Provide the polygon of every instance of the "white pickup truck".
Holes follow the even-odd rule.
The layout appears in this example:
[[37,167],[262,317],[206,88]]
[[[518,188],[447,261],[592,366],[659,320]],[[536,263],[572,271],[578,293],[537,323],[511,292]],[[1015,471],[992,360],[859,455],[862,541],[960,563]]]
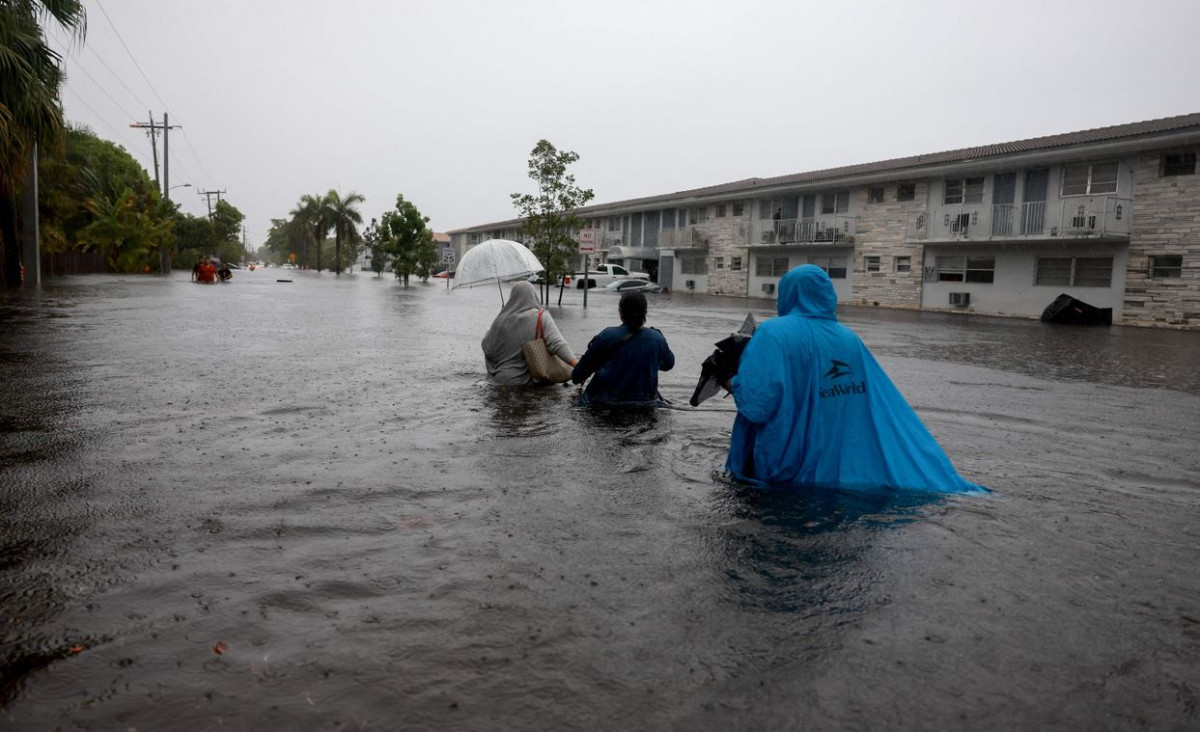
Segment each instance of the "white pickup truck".
[[[604,287],[615,281],[623,279],[636,279],[649,280],[649,274],[642,272],[632,272],[620,265],[607,263],[602,263],[596,265],[587,272],[586,283],[587,288]],[[578,272],[573,277],[576,289],[584,289],[585,285],[584,272]]]

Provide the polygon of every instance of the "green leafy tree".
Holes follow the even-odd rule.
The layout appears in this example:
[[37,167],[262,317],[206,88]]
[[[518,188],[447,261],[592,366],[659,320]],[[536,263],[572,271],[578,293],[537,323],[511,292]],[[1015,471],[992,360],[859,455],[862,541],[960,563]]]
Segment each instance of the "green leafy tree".
[[[360,194],[353,192],[343,197],[339,192],[331,189],[326,196],[327,214],[335,234],[335,273],[340,274],[342,267],[342,244],[345,240],[349,246],[354,247],[359,239],[357,227],[362,224],[362,216],[356,207],[365,201],[365,197]],[[356,260],[356,252],[351,252],[350,261]]]
[[537,192],[533,194],[513,193],[511,197],[523,220],[521,233],[545,268],[544,298],[548,299],[550,283],[555,281],[559,275],[569,273],[570,261],[579,248],[575,236],[583,222],[574,212],[594,198],[592,189],[583,189],[576,185],[574,176],[567,171],[568,166],[579,160],[579,154],[568,151],[560,151],[548,141],[544,139],[539,141],[531,153],[528,163],[528,176],[537,183]]
[[86,207],[94,218],[80,233],[85,249],[103,252],[110,268],[118,272],[129,273],[148,272],[162,249],[172,244],[172,220],[139,199],[132,191],[127,190],[118,196],[93,198],[87,200]]
[[172,261],[175,268],[190,269],[193,264],[201,259],[215,254],[219,248],[213,225],[209,218],[176,212],[174,231],[177,238],[177,254]]
[[245,218],[243,214],[227,200],[220,200],[214,207],[211,218],[214,237],[217,249],[216,254],[222,261],[239,262],[244,258],[244,248],[240,240],[241,226]]
[[362,234],[362,240],[369,257],[371,270],[379,277],[386,268],[390,258],[386,250],[385,242],[379,228],[377,219],[372,219],[369,225]]
[[86,11],[79,0],[6,0],[0,3],[0,271],[6,283],[17,286],[21,280],[19,226],[17,211],[17,200],[25,184],[35,146],[52,147],[59,143],[64,126],[59,92],[63,77],[61,58],[47,43],[40,21],[49,19],[76,38],[82,39],[86,26]]
[[141,272],[149,265],[158,270],[162,260],[151,262],[142,257],[173,251],[177,236],[172,231],[180,220],[175,205],[162,199],[144,168],[121,146],[98,137],[85,127],[69,127],[65,132],[62,145],[54,149],[43,149],[39,161],[39,209],[42,252],[58,254],[80,249],[103,251],[109,267],[122,272]]
[[424,280],[431,276],[437,260],[437,253],[432,231],[427,225],[429,218],[422,215],[417,207],[401,195],[397,195],[396,209],[385,212],[380,223],[380,232],[397,278],[402,279],[407,288],[410,276],[416,276]]

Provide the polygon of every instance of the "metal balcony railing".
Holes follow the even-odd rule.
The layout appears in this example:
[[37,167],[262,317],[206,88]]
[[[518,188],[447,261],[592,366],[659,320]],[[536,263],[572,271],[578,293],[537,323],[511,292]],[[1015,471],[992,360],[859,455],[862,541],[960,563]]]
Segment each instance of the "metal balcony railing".
[[1129,236],[1130,200],[1107,196],[1092,197],[993,205],[982,204],[944,207],[929,217],[927,238],[938,239],[975,240],[1034,238]]
[[755,234],[752,239],[753,243],[771,245],[777,244],[846,243],[853,243],[856,232],[856,217],[841,215],[827,215],[819,217],[798,219],[759,220],[755,222]]

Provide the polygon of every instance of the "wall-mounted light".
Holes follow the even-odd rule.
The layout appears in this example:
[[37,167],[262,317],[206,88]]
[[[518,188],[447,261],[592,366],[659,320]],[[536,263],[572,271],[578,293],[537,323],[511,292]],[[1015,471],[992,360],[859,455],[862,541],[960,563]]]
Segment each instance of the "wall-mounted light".
[[1121,221],[1123,213],[1123,208],[1121,204],[1118,204],[1115,209],[1115,217],[1117,221]]

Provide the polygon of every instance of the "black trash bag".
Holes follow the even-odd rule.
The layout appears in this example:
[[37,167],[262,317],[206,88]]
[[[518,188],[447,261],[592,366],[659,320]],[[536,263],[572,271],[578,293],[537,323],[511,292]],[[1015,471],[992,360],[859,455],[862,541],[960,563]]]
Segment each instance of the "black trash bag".
[[1112,308],[1098,308],[1064,293],[1059,295],[1043,312],[1041,318],[1043,322],[1059,324],[1092,325],[1111,325],[1112,319]]

